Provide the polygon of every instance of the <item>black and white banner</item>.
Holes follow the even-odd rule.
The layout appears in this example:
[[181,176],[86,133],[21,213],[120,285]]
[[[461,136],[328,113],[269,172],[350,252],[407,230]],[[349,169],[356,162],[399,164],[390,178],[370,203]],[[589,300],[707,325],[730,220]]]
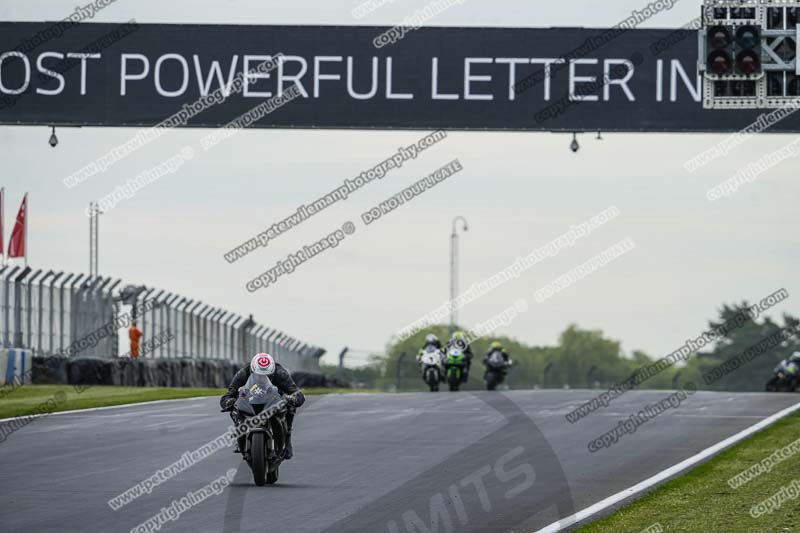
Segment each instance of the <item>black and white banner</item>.
[[[697,39],[695,30],[550,29],[421,27],[394,40],[380,35],[399,35],[393,28],[357,26],[260,26],[139,24],[134,21],[124,24],[78,24],[63,28],[54,23],[0,23],[0,123],[114,126],[154,126],[184,109],[182,125],[207,128],[224,125],[295,85],[298,96],[255,121],[250,127],[430,129],[661,131],[736,131],[757,120],[759,111],[703,110],[697,66]],[[800,132],[800,118],[792,114],[767,131]]]

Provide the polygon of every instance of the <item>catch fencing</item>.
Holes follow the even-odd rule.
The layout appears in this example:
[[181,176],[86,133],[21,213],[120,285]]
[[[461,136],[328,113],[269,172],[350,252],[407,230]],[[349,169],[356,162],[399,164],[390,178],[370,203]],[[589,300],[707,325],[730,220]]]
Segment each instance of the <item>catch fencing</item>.
[[128,328],[134,319],[142,333],[139,357],[150,359],[213,359],[244,362],[254,353],[264,351],[273,354],[277,360],[292,370],[318,371],[323,349],[256,322],[251,314],[247,317],[177,294],[144,286],[122,285],[121,279],[15,266],[0,267],[0,342],[3,348],[21,348],[30,350],[35,356],[49,356],[115,358],[129,355],[120,351],[120,343],[128,350]]

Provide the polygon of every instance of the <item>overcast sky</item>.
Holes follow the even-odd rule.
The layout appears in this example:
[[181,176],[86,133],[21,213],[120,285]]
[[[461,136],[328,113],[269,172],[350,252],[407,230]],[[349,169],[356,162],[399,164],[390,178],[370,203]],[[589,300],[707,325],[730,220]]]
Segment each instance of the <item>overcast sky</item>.
[[[461,239],[461,287],[482,280],[577,224],[613,205],[622,213],[591,236],[461,310],[461,323],[468,326],[486,320],[525,296],[531,309],[500,332],[531,344],[552,344],[569,323],[602,330],[629,351],[640,349],[659,357],[698,335],[723,302],[758,299],[784,286],[794,296],[798,288],[797,160],[787,160],[729,198],[711,204],[705,198],[705,190],[734,175],[739,168],[792,140],[790,136],[760,136],[702,170],[688,175],[682,162],[724,138],[716,135],[605,135],[603,142],[582,134],[579,154],[569,152],[570,136],[541,133],[457,132],[386,179],[371,184],[258,251],[232,265],[223,260],[222,253],[392,154],[399,146],[414,143],[424,132],[247,130],[139,192],[101,219],[101,273],[175,292],[243,314],[253,313],[257,320],[328,349],[327,362],[344,346],[380,350],[393,333],[448,299],[450,219],[465,215],[471,228]],[[133,136],[134,129],[60,128],[58,148],[48,147],[49,130],[43,127],[0,127],[1,184],[7,191],[5,224],[9,227],[24,191],[31,194],[30,261],[33,267],[88,272],[88,223],[84,207],[144,170],[159,164],[189,142],[197,146],[205,131],[175,130],[79,187],[66,189],[60,179]],[[95,21],[278,24],[357,24],[349,12],[360,2],[343,0],[308,1],[299,3],[234,0],[119,0],[96,16]],[[645,4],[639,0],[604,2],[582,0],[554,3],[511,0],[490,3],[471,0],[442,13],[431,25],[477,26],[612,26]],[[275,264],[276,260],[319,238],[456,157],[465,170],[368,228],[359,223],[355,234],[267,289],[249,294],[243,284]],[[533,300],[535,290],[627,236],[637,244],[634,250],[540,305]],[[61,19],[75,9],[76,0],[4,0],[0,6],[0,20],[35,21]],[[394,25],[429,2],[396,0],[364,18],[363,24]],[[676,28],[698,15],[699,2],[680,0],[676,7],[644,25]],[[793,296],[772,314],[796,309]]]

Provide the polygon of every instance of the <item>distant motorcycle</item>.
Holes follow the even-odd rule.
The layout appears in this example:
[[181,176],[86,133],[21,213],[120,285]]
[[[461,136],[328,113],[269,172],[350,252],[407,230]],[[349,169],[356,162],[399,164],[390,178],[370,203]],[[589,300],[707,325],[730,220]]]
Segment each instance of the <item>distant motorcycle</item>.
[[489,355],[484,362],[486,368],[486,372],[484,376],[484,381],[486,384],[487,390],[495,390],[497,386],[504,381],[506,374],[512,363],[509,359],[507,362],[500,351],[501,350],[494,350]]
[[243,387],[239,388],[239,395],[231,412],[231,416],[240,432],[246,431],[245,449],[242,455],[251,468],[255,485],[274,484],[278,479],[280,466],[283,461],[284,449],[288,431],[285,418],[291,396],[283,397],[267,376],[252,373]]
[[427,346],[420,357],[420,364],[422,371],[422,378],[429,387],[431,392],[438,392],[440,382],[442,382],[444,377],[444,370],[442,364],[442,352],[434,346]]
[[798,374],[800,374],[800,369],[796,363],[784,360],[774,368],[774,376],[766,383],[766,391],[773,392],[795,392],[798,385]]
[[449,391],[458,391],[460,386],[466,365],[466,359],[462,349],[455,347],[451,347],[447,353],[444,365],[445,366],[446,380],[449,385]]

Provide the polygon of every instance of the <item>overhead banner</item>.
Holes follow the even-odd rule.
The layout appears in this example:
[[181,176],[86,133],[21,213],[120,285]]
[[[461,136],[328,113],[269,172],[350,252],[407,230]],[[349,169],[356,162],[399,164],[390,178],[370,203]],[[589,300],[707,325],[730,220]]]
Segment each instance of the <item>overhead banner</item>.
[[697,30],[553,28],[549,29],[428,27],[419,29],[355,26],[263,26],[139,24],[134,21],[123,24],[0,23],[0,120],[1,124],[112,126],[163,126],[218,127],[233,123],[248,127],[308,128],[526,130],[557,131],[733,132],[762,121],[770,132],[800,132],[800,114],[734,110],[704,110],[697,66]]

